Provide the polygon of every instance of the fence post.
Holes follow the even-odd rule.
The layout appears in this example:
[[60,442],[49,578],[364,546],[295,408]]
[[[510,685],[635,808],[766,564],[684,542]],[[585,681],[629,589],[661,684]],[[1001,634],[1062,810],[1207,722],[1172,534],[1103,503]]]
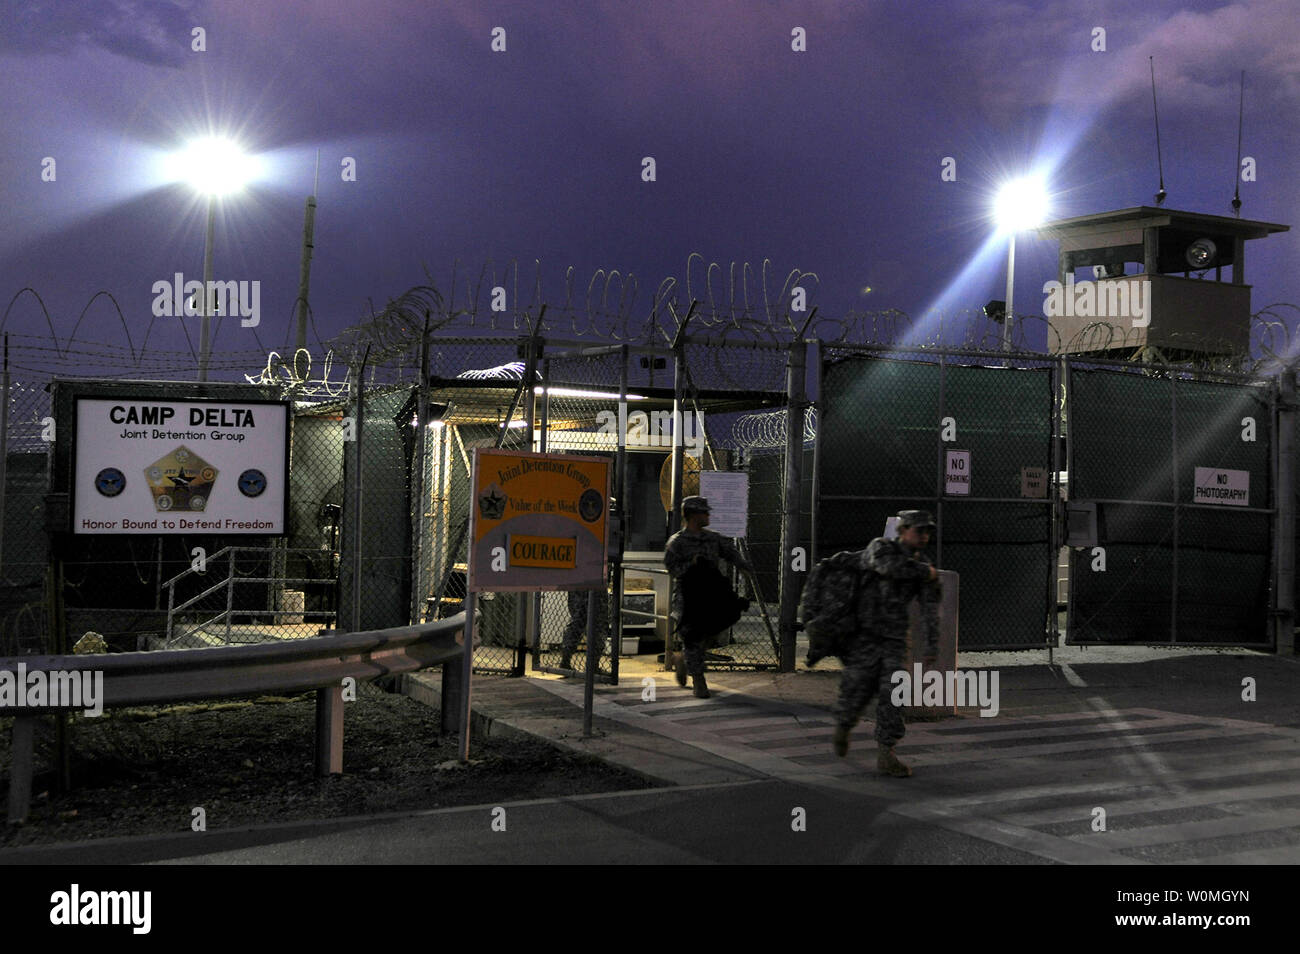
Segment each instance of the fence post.
[[[615,470],[612,493],[617,497],[617,507],[615,514],[618,529],[613,570],[614,611],[611,616],[613,644],[611,651],[611,668],[613,683],[617,686],[619,679],[619,660],[622,652],[624,589],[625,585],[623,567],[626,536],[627,506],[627,453],[625,428],[620,424],[618,431]],[[626,343],[620,347],[619,421],[625,421],[629,378],[630,349]]]
[[823,381],[825,365],[824,351],[819,339],[813,339],[817,342],[815,348],[816,359],[813,365],[815,377],[813,397],[809,404],[810,408],[815,407],[815,416],[813,444],[813,470],[811,495],[808,567],[814,566],[819,556],[818,545],[822,452],[822,433],[824,429],[822,419],[823,397]]
[[1061,543],[1061,523],[1063,514],[1060,485],[1060,473],[1064,465],[1061,456],[1062,443],[1065,438],[1064,403],[1065,357],[1061,356],[1052,365],[1050,377],[1052,390],[1051,413],[1051,471],[1047,485],[1049,512],[1049,534],[1050,568],[1048,583],[1048,666],[1054,665],[1054,651],[1060,641],[1059,616],[1059,567]]
[[[548,452],[548,437],[550,422],[550,388],[551,378],[549,358],[543,357],[541,361],[541,381],[542,395],[540,419],[537,429],[537,439],[534,446],[530,438],[530,449],[544,454]],[[539,590],[526,595],[530,609],[530,618],[532,625],[531,641],[532,649],[532,668],[537,671],[541,666],[541,633],[543,616],[542,609],[543,592]]]
[[363,489],[362,471],[363,463],[362,447],[364,412],[364,375],[370,349],[368,345],[355,378],[354,386],[356,399],[353,435],[354,441],[354,512],[352,545],[353,559],[351,621],[351,632],[361,632],[361,600]]
[[231,547],[230,552],[227,585],[227,592],[225,618],[225,644],[230,645],[233,605],[233,587],[235,576],[235,560],[236,548]]
[[7,447],[8,413],[10,397],[9,344],[9,337],[7,333],[4,337],[3,354],[3,370],[0,374],[0,580],[3,580],[3,562],[4,516],[6,496],[7,468]]
[[1275,483],[1277,556],[1275,564],[1275,591],[1277,598],[1274,616],[1275,644],[1277,654],[1295,654],[1295,467],[1296,383],[1294,366],[1288,366],[1283,369],[1279,382],[1276,434],[1277,470]]
[[[536,392],[537,367],[543,353],[540,317],[527,341],[526,356],[521,395],[525,437],[522,442],[524,449],[530,452],[534,450],[534,429],[537,411]],[[525,675],[530,630],[540,630],[532,624],[535,618],[534,594],[520,591],[517,595],[516,610],[516,643],[515,662],[511,675],[521,677]]]
[[796,646],[795,624],[800,591],[796,572],[793,567],[792,552],[799,545],[800,514],[803,462],[803,427],[806,402],[805,381],[807,345],[801,337],[790,344],[787,365],[787,415],[782,525],[780,555],[781,564],[779,598],[780,672],[792,672],[795,668]]
[[411,598],[409,622],[413,625],[420,623],[422,597],[424,590],[423,558],[426,503],[428,495],[425,476],[427,467],[427,435],[429,411],[428,391],[429,371],[429,328],[430,314],[426,308],[424,326],[421,340],[420,375],[417,392],[416,437],[412,470],[412,495],[414,515],[411,557]]
[[[681,529],[680,510],[683,492],[684,451],[683,442],[683,401],[686,371],[683,340],[686,327],[695,309],[694,301],[686,317],[679,326],[677,334],[672,344],[674,363],[673,436],[671,459],[671,487],[668,520],[668,538]],[[670,622],[665,642],[664,659],[664,671],[672,671],[674,646],[676,639],[676,625]],[[676,582],[670,574],[668,581],[668,600],[671,607]]]

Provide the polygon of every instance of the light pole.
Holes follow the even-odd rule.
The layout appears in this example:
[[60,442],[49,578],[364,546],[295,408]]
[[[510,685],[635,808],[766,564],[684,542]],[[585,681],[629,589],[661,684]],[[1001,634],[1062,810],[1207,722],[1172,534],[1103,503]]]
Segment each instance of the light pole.
[[176,158],[176,162],[183,175],[200,194],[207,196],[208,204],[204,260],[198,380],[206,382],[211,350],[211,331],[210,326],[213,284],[213,256],[216,204],[219,197],[240,191],[251,176],[251,161],[234,142],[216,136],[192,141]]
[[1011,349],[1011,328],[1014,317],[1014,270],[1016,235],[1019,231],[1037,226],[1045,219],[1048,211],[1048,197],[1046,188],[1042,180],[1036,177],[1025,177],[1008,183],[999,191],[995,203],[995,219],[1002,228],[1009,233],[1009,244],[1006,289],[1006,303],[1003,321],[1003,350],[1008,353]]
[[203,282],[198,381],[206,381],[210,355],[210,315],[213,275],[213,253],[216,199],[216,193],[209,192],[203,274]]

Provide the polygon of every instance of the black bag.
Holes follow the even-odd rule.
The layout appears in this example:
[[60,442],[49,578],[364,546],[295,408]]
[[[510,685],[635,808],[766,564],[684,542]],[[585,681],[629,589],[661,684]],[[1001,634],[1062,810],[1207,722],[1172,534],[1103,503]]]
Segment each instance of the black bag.
[[749,600],[736,595],[729,581],[711,561],[702,559],[694,563],[678,581],[683,593],[683,622],[689,626],[693,637],[706,641],[734,625],[750,604]]

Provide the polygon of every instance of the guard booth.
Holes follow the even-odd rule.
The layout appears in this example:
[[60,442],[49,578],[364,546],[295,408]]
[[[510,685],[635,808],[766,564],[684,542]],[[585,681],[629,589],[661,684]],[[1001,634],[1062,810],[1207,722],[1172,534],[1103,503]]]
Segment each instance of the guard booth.
[[[618,655],[661,653],[668,634],[668,581],[661,557],[673,524],[670,518],[675,406],[682,422],[680,496],[701,493],[715,473],[741,473],[742,454],[725,443],[735,416],[781,406],[785,394],[697,389],[677,405],[667,349],[613,347],[592,358],[591,350],[564,352],[558,342],[547,342],[547,358],[536,363],[532,391],[523,385],[527,369],[523,361],[431,379],[425,397],[428,409],[418,529],[420,564],[415,575],[424,620],[459,613],[465,602],[473,450],[487,447],[606,458],[613,462],[611,570],[605,602],[609,631],[597,678],[616,682]],[[571,621],[567,592],[479,592],[477,607],[481,643],[475,652],[475,671],[522,674],[530,656],[532,668],[558,672],[564,634]],[[778,664],[774,592],[757,593],[758,580],[746,582],[755,604],[750,616],[738,623],[712,664],[745,666]],[[395,419],[416,418],[417,394]],[[572,658],[573,671],[582,671],[585,657],[581,645]],[[761,509],[780,512],[779,500]]]
[[[1249,349],[1251,288],[1246,283],[1246,242],[1289,230],[1285,225],[1151,207],[1138,207],[1049,222],[1037,229],[1038,235],[1059,240],[1058,289],[1049,291],[1045,310],[1055,332],[1048,335],[1051,353],[1126,358],[1146,349],[1157,349],[1164,361],[1179,361],[1213,355],[1245,355]],[[1230,269],[1230,280],[1225,281],[1225,269]]]
[[1258,646],[1279,645],[1272,622],[1292,613],[1279,603],[1279,505],[1295,495],[1290,463],[1277,449],[1291,444],[1288,409],[1278,407],[1278,381],[1238,370],[1249,362],[1252,329],[1251,286],[1246,283],[1247,242],[1289,230],[1286,225],[1152,207],[1138,207],[1046,223],[1037,232],[1060,241],[1057,280],[1045,289],[1051,353],[1063,356],[1065,467],[1057,481],[1067,487],[1068,643],[1184,643]]

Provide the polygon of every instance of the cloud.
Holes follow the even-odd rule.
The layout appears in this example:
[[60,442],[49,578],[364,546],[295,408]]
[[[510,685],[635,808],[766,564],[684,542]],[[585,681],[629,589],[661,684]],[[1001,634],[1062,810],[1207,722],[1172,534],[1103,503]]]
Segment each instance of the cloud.
[[85,49],[100,48],[125,58],[150,65],[169,67],[179,67],[190,52],[190,31],[195,24],[197,3],[190,0],[26,0],[9,4],[4,26],[0,31],[0,54],[14,55],[73,54]]
[[[1112,14],[1094,11],[1081,15],[1074,3],[1054,2],[1032,10],[1016,2],[982,6],[977,17],[953,32],[966,38],[951,49],[954,73],[974,78],[980,102],[988,109],[1026,110],[1041,107],[1095,107],[1099,103],[1119,104],[1150,100],[1150,56],[1154,58],[1161,107],[1235,110],[1235,93],[1242,68],[1247,71],[1248,109],[1253,87],[1257,107],[1300,102],[1300,17],[1296,17],[1293,0],[1241,0],[1202,12],[1184,9],[1184,3],[1161,0],[1138,7],[1125,5]],[[1093,29],[1105,28],[1106,51],[1092,50]]]

